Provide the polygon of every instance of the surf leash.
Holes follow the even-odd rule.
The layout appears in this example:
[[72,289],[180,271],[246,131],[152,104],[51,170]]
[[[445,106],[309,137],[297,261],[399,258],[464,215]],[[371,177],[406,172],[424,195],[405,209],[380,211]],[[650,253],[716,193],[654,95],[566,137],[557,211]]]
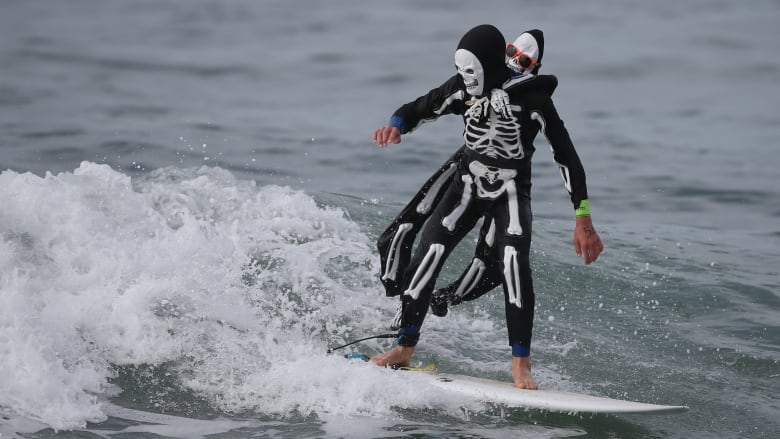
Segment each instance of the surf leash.
[[330,354],[334,351],[347,347],[360,342],[373,339],[388,338],[395,338],[399,335],[395,334],[381,334],[378,335],[367,337],[352,341],[346,344],[328,349],[326,353]]

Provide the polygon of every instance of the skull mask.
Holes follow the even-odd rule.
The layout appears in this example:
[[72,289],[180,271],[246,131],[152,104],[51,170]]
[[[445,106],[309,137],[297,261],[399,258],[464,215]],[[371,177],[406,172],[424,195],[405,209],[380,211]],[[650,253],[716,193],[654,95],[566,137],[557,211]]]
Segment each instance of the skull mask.
[[523,33],[512,43],[516,48],[535,61],[535,63],[527,67],[522,66],[518,57],[512,58],[507,57],[506,62],[508,67],[518,75],[522,76],[530,74],[537,74],[541,66],[544,44],[544,40],[542,30],[534,29]]
[[485,80],[484,70],[480,61],[472,52],[466,49],[458,49],[455,53],[455,63],[458,74],[462,77],[468,93],[473,96],[478,96],[482,94],[484,86],[484,78]]
[[493,89],[499,87],[509,78],[510,72],[505,63],[505,39],[499,30],[491,25],[480,25],[471,29],[461,38],[455,53],[455,63],[459,74],[463,80],[467,93],[478,98],[489,93]]

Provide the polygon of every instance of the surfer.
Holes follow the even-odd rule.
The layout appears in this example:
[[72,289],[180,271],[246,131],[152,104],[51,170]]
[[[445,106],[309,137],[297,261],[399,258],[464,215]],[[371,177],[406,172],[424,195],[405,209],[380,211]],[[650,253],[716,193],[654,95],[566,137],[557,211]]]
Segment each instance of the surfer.
[[[575,247],[588,264],[595,260],[603,248],[590,219],[584,169],[550,97],[557,83],[554,79],[538,82],[531,74],[537,66],[543,46],[537,43],[537,52],[520,50],[516,44],[505,45],[503,35],[494,26],[482,25],[469,30],[462,38],[455,53],[457,73],[437,88],[396,110],[388,125],[375,131],[373,139],[380,147],[401,142],[401,137],[421,124],[445,114],[457,114],[463,116],[465,145],[431,179],[405,210],[413,206],[418,215],[411,215],[412,222],[395,221],[386,253],[381,249],[383,268],[382,278],[389,296],[401,295],[398,346],[371,359],[380,366],[408,364],[413,354],[436,280],[445,260],[460,240],[485,216],[482,237],[488,260],[469,268],[472,273],[499,273],[504,292],[509,342],[512,348],[512,376],[516,387],[535,389],[537,385],[531,373],[530,350],[534,303],[529,256],[531,238],[530,169],[533,141],[540,130],[547,136],[575,208]],[[510,69],[504,64],[506,55],[516,60],[517,65],[529,74],[511,78]],[[411,257],[411,242],[404,237],[414,236],[423,225],[420,241]],[[537,38],[531,33],[523,33],[523,41]],[[479,276],[475,276],[468,286],[479,284]]]
[[[382,281],[389,297],[401,294],[400,283],[395,280],[394,272],[403,271],[408,264],[413,242],[425,221],[430,215],[431,209],[449,183],[451,174],[457,161],[462,157],[465,144],[431,176],[407,205],[380,236],[377,243],[381,261]],[[433,291],[431,301],[431,311],[434,315],[442,317],[448,314],[448,305],[455,305],[478,298],[502,284],[502,277],[494,253],[496,248],[489,239],[494,224],[491,217],[485,217],[479,235],[474,256],[471,263],[456,281],[445,287]],[[523,77],[524,90],[531,90],[535,88],[544,88],[552,94],[557,85],[557,78],[551,75],[538,75],[544,52],[544,41],[543,32],[537,28],[523,32],[512,44],[507,45],[510,51],[517,51],[511,56],[506,56],[505,60],[513,79]],[[399,306],[390,329],[399,329],[402,308],[399,302]],[[588,254],[575,249],[589,263]],[[530,63],[527,59],[534,59],[535,63]]]

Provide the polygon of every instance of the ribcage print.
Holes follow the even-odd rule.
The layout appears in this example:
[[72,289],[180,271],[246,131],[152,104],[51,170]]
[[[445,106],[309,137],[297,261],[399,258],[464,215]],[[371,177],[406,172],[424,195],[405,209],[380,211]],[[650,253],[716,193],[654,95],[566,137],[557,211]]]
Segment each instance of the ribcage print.
[[[486,99],[485,102],[477,102],[466,114],[466,124],[464,132],[464,139],[467,147],[478,153],[494,158],[513,159],[521,159],[525,156],[520,140],[520,125],[514,115],[508,119],[499,117],[490,107]],[[479,117],[487,113],[488,117]]]

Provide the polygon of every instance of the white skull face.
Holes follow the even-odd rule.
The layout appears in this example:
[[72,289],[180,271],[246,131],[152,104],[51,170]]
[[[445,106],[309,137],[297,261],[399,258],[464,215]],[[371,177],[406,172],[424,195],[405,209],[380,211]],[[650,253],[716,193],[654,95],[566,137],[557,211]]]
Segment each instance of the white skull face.
[[484,85],[484,70],[480,61],[471,51],[464,49],[458,49],[455,53],[455,62],[458,73],[462,77],[468,93],[473,96],[479,96],[482,94]]
[[[520,35],[513,43],[515,47],[534,60],[538,60],[539,49],[537,41],[531,34],[526,32]],[[508,58],[507,56],[506,61],[507,66],[514,71],[522,75],[528,74],[532,72],[536,66],[532,65],[526,68],[519,64],[519,58]]]

